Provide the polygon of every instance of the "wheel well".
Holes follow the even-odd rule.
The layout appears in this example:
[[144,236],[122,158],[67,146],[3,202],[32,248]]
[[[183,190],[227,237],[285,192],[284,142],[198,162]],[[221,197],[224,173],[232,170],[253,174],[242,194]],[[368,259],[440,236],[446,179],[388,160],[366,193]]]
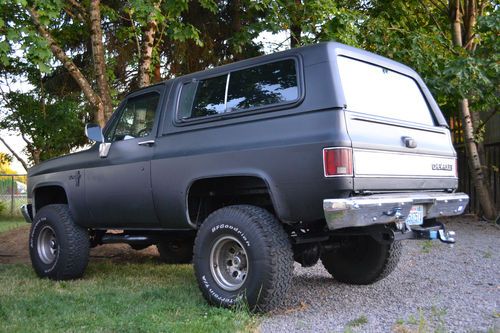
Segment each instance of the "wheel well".
[[64,189],[60,186],[46,186],[35,189],[34,194],[35,211],[37,211],[43,207],[50,204],[68,204],[67,196]]
[[224,177],[204,179],[199,180],[193,183],[190,188],[188,194],[188,213],[191,222],[198,225],[202,223],[207,216],[214,211],[225,206],[240,204],[248,204],[258,206],[266,209],[273,214],[275,213],[269,189],[265,181],[260,178],[251,176],[232,176],[228,177]]

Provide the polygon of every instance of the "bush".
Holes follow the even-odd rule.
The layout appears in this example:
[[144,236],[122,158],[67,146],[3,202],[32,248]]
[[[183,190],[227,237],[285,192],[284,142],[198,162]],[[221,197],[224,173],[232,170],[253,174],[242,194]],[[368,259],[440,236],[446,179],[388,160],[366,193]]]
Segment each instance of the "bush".
[[0,216],[3,216],[3,214],[6,210],[6,206],[4,202],[2,201],[0,201]]

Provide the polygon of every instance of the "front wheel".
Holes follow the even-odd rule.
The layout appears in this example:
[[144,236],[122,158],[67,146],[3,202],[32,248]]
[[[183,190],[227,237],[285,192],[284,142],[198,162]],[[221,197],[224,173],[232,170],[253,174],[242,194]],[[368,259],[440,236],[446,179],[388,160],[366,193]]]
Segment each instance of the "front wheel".
[[321,258],[322,263],[325,268],[337,281],[352,284],[370,284],[382,279],[389,275],[396,267],[400,257],[402,248],[401,242],[396,241],[391,244],[378,243],[374,238],[366,235],[346,237],[342,240],[340,248],[327,252],[322,253]]
[[204,221],[199,230],[195,241],[194,254],[194,262],[195,274],[200,288],[207,301],[212,304],[225,307],[230,307],[245,301],[253,311],[268,311],[280,304],[290,285],[293,268],[293,254],[288,236],[275,217],[265,210],[254,206],[239,205],[224,207],[213,213]]
[[87,265],[89,256],[89,248],[90,244],[87,230],[75,224],[72,218],[67,205],[61,204],[46,205],[38,211],[30,230],[29,251],[33,268],[39,277],[60,280],[76,279],[82,276]]

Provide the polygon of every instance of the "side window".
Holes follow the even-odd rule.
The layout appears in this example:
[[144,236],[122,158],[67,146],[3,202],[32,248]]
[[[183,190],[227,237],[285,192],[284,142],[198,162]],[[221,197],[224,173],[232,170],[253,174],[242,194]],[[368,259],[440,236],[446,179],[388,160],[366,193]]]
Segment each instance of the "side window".
[[295,61],[293,59],[267,64],[231,73],[227,99],[227,112],[274,104],[296,100],[298,97],[298,91]]
[[202,80],[194,80],[183,85],[178,106],[178,118],[182,120],[204,117],[224,113],[295,101],[299,98],[299,91],[295,60],[289,59],[266,64],[228,73],[230,74]]
[[155,114],[158,104],[160,95],[154,92],[153,93],[149,93],[129,99],[121,111],[119,118],[115,123],[114,128],[109,133],[107,139],[112,142],[148,136],[151,132],[154,124]]
[[179,114],[181,119],[185,119],[201,117],[213,115],[225,112],[225,90],[227,79],[227,75],[224,75],[204,80],[194,81],[184,85],[181,94]]

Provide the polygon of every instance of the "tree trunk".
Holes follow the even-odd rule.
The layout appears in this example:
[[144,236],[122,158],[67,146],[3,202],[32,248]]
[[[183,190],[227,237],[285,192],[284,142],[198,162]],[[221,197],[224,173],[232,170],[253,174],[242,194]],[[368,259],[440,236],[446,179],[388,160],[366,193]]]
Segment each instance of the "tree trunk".
[[291,48],[301,46],[301,37],[302,29],[301,25],[302,17],[302,4],[301,0],[295,0],[294,7],[291,12],[290,23],[290,44]]
[[[232,34],[239,34],[242,29],[242,5],[240,0],[234,0],[230,2],[231,24],[231,28]],[[238,47],[233,48],[233,61],[237,61],[245,59],[245,56],[242,51],[241,45],[236,46]]]
[[25,160],[21,158],[7,143],[4,139],[0,137],[0,140],[4,145],[12,154],[22,165],[25,170],[28,171],[28,165]]
[[[155,14],[154,12],[149,15],[146,29],[144,30],[144,34],[141,49],[140,63],[139,68],[138,85],[140,88],[148,86],[151,82],[150,73],[155,34],[157,30],[157,23],[155,18]],[[159,8],[161,1],[157,1],[154,6],[156,10]]]
[[113,111],[113,107],[109,85],[107,76],[103,42],[103,36],[101,26],[100,0],[92,0],[90,3],[90,25],[93,60],[97,84],[99,90],[102,103],[102,114],[98,115],[99,124],[103,127],[105,123],[110,117]]
[[484,170],[479,153],[478,147],[475,141],[474,132],[471,115],[467,99],[462,99],[460,105],[460,109],[463,119],[464,136],[469,167],[478,198],[485,217],[490,220],[494,220],[497,214],[495,205],[490,194],[488,181],[484,174]]
[[[479,123],[479,113],[470,110],[468,98],[465,98],[460,101],[460,110],[462,117],[465,143],[469,168],[484,217],[490,220],[494,220],[497,216],[496,208],[490,190],[490,185],[484,171],[487,169],[484,165],[484,150],[475,138],[475,130]],[[452,25],[452,38],[454,46],[461,47],[472,53],[475,48],[474,35],[474,31],[477,21],[477,10],[478,8],[476,0],[464,0],[465,4],[461,7],[460,0],[450,0],[449,4],[450,12],[450,18]]]
[[453,45],[458,46],[462,46],[463,44],[462,39],[463,41],[462,34],[462,14],[460,8],[460,0],[450,0],[449,6],[450,10],[451,28]]
[[162,81],[161,74],[161,63],[159,62],[155,64],[154,73],[154,82],[157,83],[161,82]]
[[96,116],[97,120],[102,127],[105,123],[104,116],[104,105],[99,95],[95,93],[95,92],[87,80],[83,75],[79,69],[69,57],[65,53],[57,43],[53,37],[45,27],[41,24],[39,15],[34,7],[29,7],[28,9],[32,20],[38,32],[48,43],[53,54],[63,65],[82,90],[83,93],[89,102],[96,110]]

